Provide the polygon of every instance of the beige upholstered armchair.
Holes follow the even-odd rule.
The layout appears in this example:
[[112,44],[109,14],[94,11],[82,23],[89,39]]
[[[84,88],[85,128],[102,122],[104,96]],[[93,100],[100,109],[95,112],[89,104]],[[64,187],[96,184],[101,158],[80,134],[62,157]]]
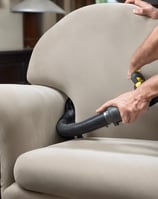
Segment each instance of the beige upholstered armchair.
[[[72,12],[50,29],[40,40],[33,51],[28,70],[28,80],[32,85],[0,85],[0,142],[1,164],[1,189],[2,199],[53,199],[57,198],[74,199],[158,199],[158,119],[158,109],[157,105],[149,109],[142,118],[133,124],[105,127],[90,133],[79,139],[65,140],[56,133],[56,124],[63,113],[66,100],[69,96],[75,105],[76,121],[81,121],[95,114],[95,110],[104,102],[126,91],[133,89],[133,83],[126,78],[131,56],[135,50],[158,23],[158,21],[143,17],[137,16],[132,13],[134,5],[117,4],[100,4],[88,6]],[[158,71],[158,64],[155,62],[141,71],[147,79]]]

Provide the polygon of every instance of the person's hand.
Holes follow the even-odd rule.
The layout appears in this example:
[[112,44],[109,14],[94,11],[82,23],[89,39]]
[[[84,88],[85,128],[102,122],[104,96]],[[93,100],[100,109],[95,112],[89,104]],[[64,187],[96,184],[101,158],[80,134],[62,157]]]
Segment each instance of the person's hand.
[[122,119],[122,123],[129,123],[133,122],[139,117],[148,109],[149,105],[149,100],[148,102],[145,98],[144,100],[141,95],[138,94],[140,93],[136,91],[138,90],[134,90],[123,94],[114,99],[111,100],[105,103],[99,108],[95,111],[99,113],[100,113],[105,111],[109,106],[113,106],[118,107]]
[[138,8],[134,9],[133,12],[138,15],[147,16],[152,18],[153,19],[158,19],[158,9],[153,6],[150,4],[146,2],[139,0],[126,0],[125,3],[129,3],[134,4],[138,6]]

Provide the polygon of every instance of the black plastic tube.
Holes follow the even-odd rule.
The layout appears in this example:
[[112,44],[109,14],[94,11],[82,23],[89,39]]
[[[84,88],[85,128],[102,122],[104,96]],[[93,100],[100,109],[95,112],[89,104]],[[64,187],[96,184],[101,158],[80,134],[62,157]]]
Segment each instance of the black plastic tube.
[[83,134],[93,131],[97,129],[106,126],[107,128],[109,124],[113,123],[114,125],[118,125],[121,120],[121,117],[119,111],[116,107],[109,107],[106,111],[101,114],[96,115],[85,120],[77,123],[75,123],[75,112],[74,107],[70,99],[68,99],[67,103],[66,101],[65,111],[64,115],[62,117],[58,122],[56,127],[59,135],[66,138],[74,138],[75,136],[79,137]]
[[[68,138],[81,137],[83,133],[84,134],[90,132],[91,132],[97,129],[106,126],[107,128],[109,124],[113,123],[114,125],[118,125],[122,120],[120,114],[120,113],[117,107],[109,107],[106,111],[102,113],[92,117],[80,122],[76,123],[75,122],[75,111],[74,106],[71,100],[69,99],[68,99],[65,106],[65,110],[64,114],[58,122],[56,128],[59,135],[63,137]],[[134,84],[134,87],[137,88],[142,84],[145,80],[144,76],[138,71],[137,71],[132,74],[131,79]],[[152,99],[149,106],[151,106],[158,102],[158,97],[156,97]]]

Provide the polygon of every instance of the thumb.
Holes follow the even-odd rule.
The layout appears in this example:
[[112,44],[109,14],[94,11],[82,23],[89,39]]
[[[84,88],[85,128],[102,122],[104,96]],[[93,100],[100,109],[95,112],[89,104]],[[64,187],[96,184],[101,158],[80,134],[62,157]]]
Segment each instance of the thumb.
[[144,13],[143,14],[143,9],[139,8],[136,9],[135,10],[134,8],[133,13],[139,15],[143,15]]
[[112,105],[110,101],[103,104],[103,105],[99,107],[96,111],[98,113],[104,112],[108,107]]
[[128,71],[128,79],[131,79],[131,76],[134,71],[134,70],[130,68]]

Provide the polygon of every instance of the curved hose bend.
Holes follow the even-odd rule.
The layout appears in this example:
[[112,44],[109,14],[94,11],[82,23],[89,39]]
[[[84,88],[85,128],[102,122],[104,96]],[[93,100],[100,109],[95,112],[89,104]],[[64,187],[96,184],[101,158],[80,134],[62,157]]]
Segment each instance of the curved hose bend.
[[89,118],[83,121],[76,123],[75,122],[75,110],[71,100],[69,99],[68,99],[65,106],[65,110],[64,114],[58,122],[56,127],[57,129],[58,134],[63,137],[70,138],[72,138],[76,136],[79,137],[83,134],[90,132],[97,129],[106,126],[107,128],[109,124],[113,123],[114,125],[118,125],[121,120],[121,117],[119,111],[116,107],[109,107],[106,111],[102,113]]
[[[118,125],[121,120],[122,120],[120,114],[120,113],[117,107],[109,107],[106,111],[102,113],[87,119],[81,122],[77,123],[75,123],[75,111],[74,106],[71,100],[69,99],[68,99],[65,106],[65,112],[64,114],[58,122],[56,128],[59,135],[66,138],[74,138],[75,136],[79,137],[86,133],[90,132],[97,129],[106,126],[107,128],[109,124],[113,123],[114,125]],[[135,88],[138,88],[145,80],[145,79],[142,74],[138,71],[137,71],[133,73],[131,79],[134,84]],[[152,99],[149,106],[151,106],[158,102],[158,97],[156,97]]]

